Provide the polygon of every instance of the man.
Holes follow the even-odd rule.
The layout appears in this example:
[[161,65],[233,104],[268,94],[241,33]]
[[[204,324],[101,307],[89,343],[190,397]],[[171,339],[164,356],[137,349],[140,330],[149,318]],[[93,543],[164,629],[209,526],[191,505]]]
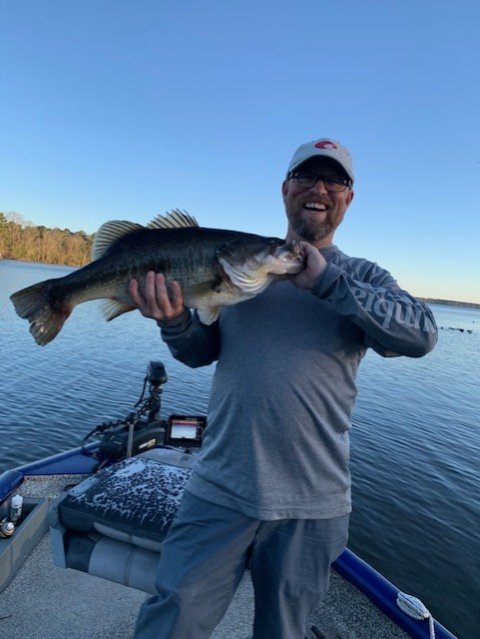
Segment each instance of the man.
[[355,378],[359,363],[369,346],[382,356],[405,355],[418,358],[433,349],[438,334],[430,310],[400,288],[390,274],[373,263],[345,255],[333,243],[334,235],[353,198],[353,168],[349,152],[338,142],[322,139],[300,145],[293,157],[281,189],[288,220],[287,239],[300,241],[305,257],[305,269],[298,274],[273,285],[257,297],[222,310],[218,322],[207,327],[184,307],[180,285],[172,281],[169,288],[162,274],[148,273],[144,297],[140,295],[137,282],[131,284],[131,295],[143,315],[158,320],[163,338],[176,358],[192,367],[217,362],[211,394],[205,440],[175,522],[163,545],[157,583],[158,595],[143,604],[136,628],[136,639],[207,639],[224,614],[246,567],[250,566],[255,592],[254,639],[300,639],[305,636],[308,620],[327,590],[330,566],[346,545],[351,505],[349,463],[349,422],[356,393]]

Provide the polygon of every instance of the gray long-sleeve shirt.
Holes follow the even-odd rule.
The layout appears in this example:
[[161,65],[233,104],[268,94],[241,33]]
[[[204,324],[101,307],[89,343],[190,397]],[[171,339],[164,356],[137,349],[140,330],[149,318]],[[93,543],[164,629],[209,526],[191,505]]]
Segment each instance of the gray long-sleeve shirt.
[[162,336],[175,357],[190,366],[200,366],[218,360],[212,386],[205,439],[188,488],[200,497],[239,510],[248,516],[265,520],[288,518],[323,518],[340,516],[351,510],[349,459],[349,425],[356,393],[355,377],[360,362],[369,346],[383,356],[404,355],[418,357],[428,353],[436,343],[437,331],[432,313],[426,306],[401,289],[389,273],[366,259],[351,258],[334,246],[321,250],[329,265],[311,292],[300,289],[287,280],[275,283],[259,296],[223,310],[218,321],[208,328],[188,313],[162,329]]

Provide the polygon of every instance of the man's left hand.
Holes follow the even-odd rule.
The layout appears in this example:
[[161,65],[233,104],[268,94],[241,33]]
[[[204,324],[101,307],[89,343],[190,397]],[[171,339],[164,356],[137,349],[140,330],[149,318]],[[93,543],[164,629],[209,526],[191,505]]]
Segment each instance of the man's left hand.
[[310,290],[327,268],[327,263],[325,259],[317,248],[307,242],[303,241],[299,244],[305,259],[305,268],[299,273],[290,277],[291,280],[297,287]]

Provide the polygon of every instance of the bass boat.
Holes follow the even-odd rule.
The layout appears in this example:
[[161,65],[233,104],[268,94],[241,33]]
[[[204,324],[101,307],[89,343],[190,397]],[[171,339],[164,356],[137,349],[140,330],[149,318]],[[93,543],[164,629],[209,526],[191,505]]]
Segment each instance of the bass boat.
[[[0,635],[10,639],[124,639],[131,638],[141,601],[155,592],[155,576],[161,543],[175,514],[196,453],[201,446],[206,417],[197,415],[170,415],[167,420],[160,417],[162,387],[168,379],[162,362],[151,362],[148,367],[142,394],[133,411],[126,419],[102,424],[89,433],[80,447],[3,472],[0,479]],[[409,637],[417,639],[456,639],[449,631],[434,620],[423,603],[413,596],[402,592],[347,547],[332,566],[330,590],[309,624],[307,639],[399,639]],[[225,617],[213,634],[213,639],[248,639],[252,635],[253,593],[248,570]]]

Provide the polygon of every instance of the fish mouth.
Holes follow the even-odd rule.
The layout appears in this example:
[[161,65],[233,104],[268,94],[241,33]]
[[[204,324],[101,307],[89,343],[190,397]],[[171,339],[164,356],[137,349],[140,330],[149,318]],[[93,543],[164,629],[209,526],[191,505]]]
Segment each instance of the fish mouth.
[[303,268],[304,260],[304,256],[298,241],[294,240],[276,247],[272,255],[283,264],[289,273],[299,272]]
[[275,248],[274,255],[280,258],[291,259],[302,259],[302,252],[300,243],[296,240],[292,240],[291,242],[285,242],[281,245]]

